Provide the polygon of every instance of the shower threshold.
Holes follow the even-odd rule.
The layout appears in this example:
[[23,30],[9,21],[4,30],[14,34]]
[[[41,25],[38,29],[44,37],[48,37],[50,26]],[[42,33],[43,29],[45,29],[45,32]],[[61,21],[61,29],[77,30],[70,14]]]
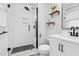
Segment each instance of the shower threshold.
[[35,48],[33,44],[29,44],[31,45],[27,45],[18,47],[13,48],[11,54],[12,54],[23,51],[30,50],[34,49]]
[[27,50],[15,53],[11,54],[11,56],[32,56],[38,54],[38,49],[35,48],[31,50]]

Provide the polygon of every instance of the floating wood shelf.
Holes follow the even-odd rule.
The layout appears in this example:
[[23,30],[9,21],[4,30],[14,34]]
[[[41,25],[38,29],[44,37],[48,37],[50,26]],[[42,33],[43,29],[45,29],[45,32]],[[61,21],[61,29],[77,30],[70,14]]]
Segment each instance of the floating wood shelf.
[[56,13],[58,13],[59,16],[59,11],[56,11],[49,14],[50,15],[52,16]]
[[48,26],[51,24],[55,25],[55,22],[49,22],[45,23],[49,25]]

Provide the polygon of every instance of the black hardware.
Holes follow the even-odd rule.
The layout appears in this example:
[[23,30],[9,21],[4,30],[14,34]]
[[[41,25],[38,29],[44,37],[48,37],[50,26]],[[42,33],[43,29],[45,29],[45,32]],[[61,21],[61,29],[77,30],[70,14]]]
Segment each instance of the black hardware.
[[8,48],[7,51],[11,51],[11,48]]
[[76,27],[76,29],[79,29],[79,27]]
[[78,33],[77,31],[75,36],[78,37],[79,35],[78,36],[79,32]]
[[71,27],[71,30],[74,30],[71,32],[67,32],[71,34],[69,35],[72,36],[78,37],[79,35],[78,36],[79,33],[75,31],[77,30],[75,29],[79,29],[79,27]]
[[36,24],[35,22],[36,26],[36,47],[38,50],[38,8],[36,8]]
[[61,52],[63,52],[63,47],[65,46],[61,45]]
[[72,32],[67,32],[70,33],[70,36],[73,36]]
[[10,8],[10,4],[6,5],[9,7],[7,8]]
[[28,25],[28,31],[30,31],[30,25]]
[[76,31],[76,35],[77,37],[79,33],[77,32]]
[[4,31],[0,33],[0,35],[7,33],[9,32],[6,31]]
[[63,52],[63,47],[65,47],[61,44],[58,44],[58,50],[62,52]]
[[25,6],[25,8],[24,6],[25,10],[29,11],[30,9],[29,8]]
[[[79,32],[76,32],[76,37],[78,37],[79,35],[78,36]],[[77,31],[79,28],[79,27],[76,27]]]
[[32,44],[28,45],[27,45],[15,47],[13,48],[11,53],[13,54],[14,53],[21,52],[27,50],[25,51],[30,50],[31,50],[35,48],[36,47]]
[[73,36],[75,36],[75,27],[71,27],[71,30],[73,30],[72,35]]
[[61,48],[60,50],[61,44],[58,44],[58,49],[60,52]]
[[69,28],[73,31],[71,32],[67,32],[70,33],[70,36],[76,36],[75,33],[76,35],[75,30],[77,28],[74,27]]

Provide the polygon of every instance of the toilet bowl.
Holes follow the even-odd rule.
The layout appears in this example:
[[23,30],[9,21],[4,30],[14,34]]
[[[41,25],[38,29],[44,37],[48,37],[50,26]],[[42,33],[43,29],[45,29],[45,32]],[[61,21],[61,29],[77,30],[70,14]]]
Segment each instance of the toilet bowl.
[[44,45],[40,45],[38,49],[39,54],[42,56],[48,56],[49,54],[49,52],[50,46],[46,44],[42,44]]

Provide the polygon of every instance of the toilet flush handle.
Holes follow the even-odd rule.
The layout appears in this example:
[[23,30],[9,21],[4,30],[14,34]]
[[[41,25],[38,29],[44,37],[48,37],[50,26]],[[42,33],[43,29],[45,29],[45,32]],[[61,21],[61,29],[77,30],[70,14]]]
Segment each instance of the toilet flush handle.
[[11,51],[11,48],[8,48],[7,51]]

